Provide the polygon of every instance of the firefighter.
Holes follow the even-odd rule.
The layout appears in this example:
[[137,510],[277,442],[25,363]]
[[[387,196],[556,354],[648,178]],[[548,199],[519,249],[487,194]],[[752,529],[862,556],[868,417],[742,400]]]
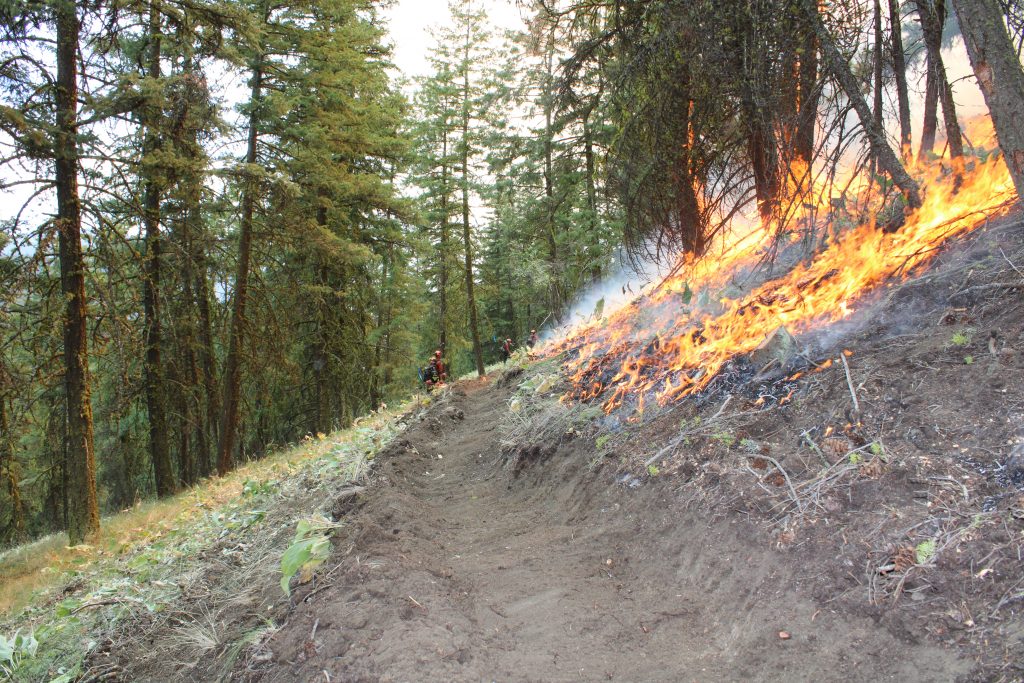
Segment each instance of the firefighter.
[[441,376],[438,367],[436,358],[432,357],[426,367],[421,370],[421,379],[428,392],[441,383]]
[[513,351],[512,342],[511,338],[506,338],[501,348],[503,363],[507,362],[511,357]]
[[527,347],[532,350],[537,343],[538,343],[539,339],[537,333],[535,329],[531,329],[530,335],[527,341]]
[[447,381],[447,368],[442,358],[442,352],[439,348],[435,352],[431,362],[435,364],[440,381],[443,383]]

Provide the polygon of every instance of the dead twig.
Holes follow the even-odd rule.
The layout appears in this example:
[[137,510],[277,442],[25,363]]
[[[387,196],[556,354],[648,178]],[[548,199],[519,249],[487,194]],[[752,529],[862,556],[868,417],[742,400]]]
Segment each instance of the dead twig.
[[845,353],[840,353],[840,359],[844,368],[845,375],[852,400],[854,409],[856,415],[860,416],[859,402],[857,398],[848,363],[846,359]]
[[958,291],[950,295],[950,298],[971,292],[999,289],[1020,289],[1024,288],[1024,283],[1012,283],[1001,282],[997,283],[992,283],[975,285]]
[[1002,248],[999,248],[1000,253],[1014,271],[1024,279],[1024,273],[1011,261],[1003,251]]
[[759,454],[745,454],[749,458],[760,458],[768,461],[775,467],[784,478],[787,484],[793,502],[799,511],[803,512],[803,504],[787,472],[777,460],[770,456]]
[[822,461],[827,466],[832,466],[824,455],[811,436],[808,430],[804,430],[801,434],[801,436],[810,447],[818,454]]
[[644,462],[644,466],[648,467],[673,449],[686,438],[701,430],[705,429],[712,423],[719,418],[734,396],[730,393],[726,398],[715,414],[708,420],[698,428],[683,431],[675,437],[665,446]]
[[1022,579],[1016,582],[1011,588],[1006,591],[990,614],[989,615],[989,619],[994,618],[998,612],[1004,605],[1013,600],[1024,598],[1024,592],[1019,592],[1015,595],[1010,595],[1024,583],[1024,577]]
[[110,598],[91,602],[86,602],[72,610],[69,614],[76,614],[84,610],[102,606],[118,604],[124,604],[128,603],[141,604],[141,600],[130,598]]

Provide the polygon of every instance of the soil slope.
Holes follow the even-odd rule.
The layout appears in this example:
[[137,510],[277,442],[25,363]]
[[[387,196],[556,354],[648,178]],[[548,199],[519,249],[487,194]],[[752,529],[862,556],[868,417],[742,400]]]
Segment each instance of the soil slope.
[[374,483],[357,499],[339,500],[334,513],[347,524],[336,536],[334,557],[315,581],[293,592],[294,607],[282,629],[236,666],[233,680],[272,681],[570,681],[878,680],[949,681],[972,668],[953,651],[894,632],[867,616],[857,616],[810,595],[816,569],[766,547],[763,531],[739,515],[713,520],[685,504],[665,480],[632,489],[617,484],[611,467],[588,468],[594,441],[571,436],[543,449],[514,472],[499,451],[497,429],[511,391],[484,381],[460,385],[424,415],[380,457]]

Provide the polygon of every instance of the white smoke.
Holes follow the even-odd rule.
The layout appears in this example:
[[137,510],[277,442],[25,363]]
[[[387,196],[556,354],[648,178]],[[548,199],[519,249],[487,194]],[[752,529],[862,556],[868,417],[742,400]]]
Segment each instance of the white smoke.
[[557,322],[548,322],[540,332],[541,343],[560,341],[579,325],[607,317],[631,302],[667,275],[676,261],[675,257],[666,256],[659,260],[651,259],[641,263],[633,263],[621,249],[614,257],[611,269],[601,280],[590,285],[577,295],[567,313]]

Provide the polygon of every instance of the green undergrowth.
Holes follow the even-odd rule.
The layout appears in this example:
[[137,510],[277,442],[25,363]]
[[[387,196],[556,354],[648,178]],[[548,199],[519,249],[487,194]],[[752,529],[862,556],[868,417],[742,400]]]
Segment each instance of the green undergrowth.
[[[397,434],[400,416],[423,405],[422,397],[396,410],[374,413],[341,432],[309,438],[291,448],[239,468],[226,477],[215,478],[171,498],[144,504],[104,519],[100,535],[89,545],[66,547],[66,536],[51,536],[0,554],[0,681],[72,681],[82,675],[85,660],[110,634],[122,631],[134,620],[156,621],[182,608],[187,593],[200,583],[204,589],[229,583],[199,580],[238,555],[247,555],[249,562],[234,562],[239,566],[257,565],[258,569],[236,583],[265,583],[274,587],[289,570],[281,561],[296,537],[322,517],[320,506],[331,499],[330,492],[346,485],[366,481],[374,456]],[[307,575],[316,566],[302,563],[296,569]]]

